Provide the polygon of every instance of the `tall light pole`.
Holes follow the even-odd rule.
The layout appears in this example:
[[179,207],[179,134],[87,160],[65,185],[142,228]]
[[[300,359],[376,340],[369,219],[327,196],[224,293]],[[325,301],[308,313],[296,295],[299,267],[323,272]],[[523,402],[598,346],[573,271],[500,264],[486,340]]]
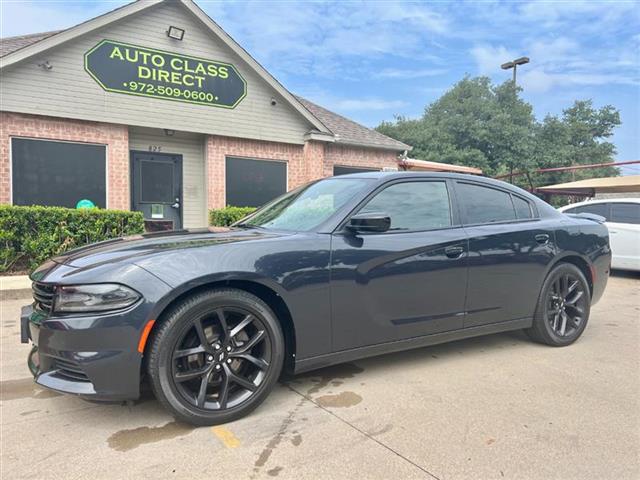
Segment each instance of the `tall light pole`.
[[517,66],[526,64],[530,61],[529,57],[521,57],[506,63],[502,64],[501,67],[504,70],[513,69],[513,79],[514,87],[516,84],[516,78]]

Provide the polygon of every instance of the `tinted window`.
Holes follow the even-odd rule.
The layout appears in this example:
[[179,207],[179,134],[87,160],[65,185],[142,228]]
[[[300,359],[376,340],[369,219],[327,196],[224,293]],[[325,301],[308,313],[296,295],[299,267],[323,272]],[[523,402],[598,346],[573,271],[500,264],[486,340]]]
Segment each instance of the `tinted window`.
[[139,164],[140,172],[140,197],[139,201],[143,203],[173,203],[176,196],[173,191],[174,181],[174,164],[165,162],[140,160]]
[[355,178],[345,178],[341,179],[331,178],[304,186],[286,194],[266,205],[245,220],[236,225],[241,226],[246,225],[285,230],[304,231],[310,230],[327,219],[368,184],[372,180]]
[[598,204],[585,205],[579,206],[569,210],[564,213],[571,213],[575,214],[580,213],[589,213],[598,215],[604,217],[608,220],[609,218],[609,204],[603,203],[596,203]]
[[104,146],[96,145],[13,138],[11,146],[12,152],[12,188],[14,205],[39,205],[75,208],[79,200],[88,199],[100,208],[106,208],[106,159]]
[[472,184],[462,183],[458,183],[457,188],[465,213],[465,223],[470,224],[497,222],[515,220],[516,215],[510,194],[495,189]]
[[513,195],[512,198],[516,213],[518,219],[522,219],[533,218],[531,206],[529,202],[517,196]]
[[611,222],[634,224],[640,224],[640,204],[626,203],[611,203]]
[[333,171],[333,175],[335,176],[349,174],[357,173],[372,172],[379,171],[378,169],[366,168],[362,168],[342,166],[334,166]]
[[286,162],[269,161],[227,157],[226,162],[226,204],[233,206],[246,206],[257,207],[263,205],[286,192]]
[[359,213],[376,212],[385,213],[391,217],[391,230],[423,230],[446,227],[452,224],[451,219],[449,197],[445,182],[407,182],[392,185],[380,192],[363,207]]

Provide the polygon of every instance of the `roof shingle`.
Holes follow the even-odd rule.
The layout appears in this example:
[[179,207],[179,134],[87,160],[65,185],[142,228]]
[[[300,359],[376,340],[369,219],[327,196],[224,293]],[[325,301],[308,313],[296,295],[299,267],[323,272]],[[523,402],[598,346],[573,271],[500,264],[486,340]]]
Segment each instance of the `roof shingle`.
[[336,136],[336,142],[339,143],[371,147],[376,147],[388,149],[394,149],[400,151],[409,150],[412,148],[405,144],[355,122],[338,114],[328,110],[302,97],[296,96],[296,98]]
[[64,30],[55,30],[57,31],[52,31],[18,36],[2,38],[0,40],[0,57],[3,57],[13,52],[38,42],[63,31]]

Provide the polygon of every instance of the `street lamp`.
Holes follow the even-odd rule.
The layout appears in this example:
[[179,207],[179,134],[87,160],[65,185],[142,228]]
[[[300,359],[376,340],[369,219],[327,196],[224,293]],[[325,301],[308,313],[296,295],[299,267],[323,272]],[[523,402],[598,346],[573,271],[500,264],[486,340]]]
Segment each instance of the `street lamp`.
[[530,61],[529,57],[521,57],[512,61],[502,64],[501,67],[504,70],[513,69],[513,79],[514,87],[516,84],[516,76],[517,66],[526,64]]

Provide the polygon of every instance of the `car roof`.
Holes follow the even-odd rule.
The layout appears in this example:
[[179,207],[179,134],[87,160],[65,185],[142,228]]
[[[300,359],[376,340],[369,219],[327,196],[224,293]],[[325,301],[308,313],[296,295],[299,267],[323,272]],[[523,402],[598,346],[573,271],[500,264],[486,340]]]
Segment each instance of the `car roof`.
[[503,181],[490,178],[484,176],[460,173],[444,172],[426,172],[404,171],[380,172],[364,172],[341,175],[333,178],[361,178],[374,179],[381,183],[391,180],[406,178],[435,178],[464,180],[482,183],[510,190],[521,195],[532,196],[530,193],[516,186]]

